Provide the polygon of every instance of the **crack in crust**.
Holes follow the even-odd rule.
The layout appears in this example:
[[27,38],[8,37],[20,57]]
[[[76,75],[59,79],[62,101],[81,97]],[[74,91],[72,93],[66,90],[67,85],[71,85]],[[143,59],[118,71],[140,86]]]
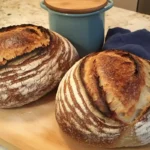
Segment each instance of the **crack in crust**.
[[2,66],[4,65],[9,61],[17,57],[35,50],[38,48],[41,48],[49,45],[50,43],[50,35],[49,30],[44,28],[40,26],[36,26],[29,24],[25,24],[23,25],[19,25],[15,26],[5,27],[0,29],[0,66]]
[[106,51],[107,52],[98,53],[90,55],[83,59],[81,66],[81,75],[82,81],[89,96],[92,104],[103,114],[108,117],[115,117],[113,118],[122,122],[127,123],[134,121],[141,112],[141,108],[136,113],[136,105],[140,98],[140,93],[145,84],[145,74],[143,68],[142,60],[134,55],[127,52],[119,51]]
[[[100,77],[97,72],[96,67],[96,60],[94,58],[97,55],[96,54],[92,54],[85,58],[84,58],[80,66],[81,76],[80,74],[83,83],[86,88],[85,88],[89,97],[90,97],[91,103],[94,106],[102,113],[108,117],[110,117],[112,113],[109,108],[106,99],[106,93],[103,88],[104,87],[100,85]],[[93,59],[91,58],[92,57],[93,57]],[[92,68],[91,66],[92,64]]]

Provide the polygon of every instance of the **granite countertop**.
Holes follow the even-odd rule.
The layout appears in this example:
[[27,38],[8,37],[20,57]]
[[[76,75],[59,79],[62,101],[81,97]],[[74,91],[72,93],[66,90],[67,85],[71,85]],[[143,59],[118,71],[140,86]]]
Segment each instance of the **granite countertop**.
[[[4,27],[5,26],[18,24],[29,23],[39,25],[41,25],[47,28],[49,27],[48,18],[48,13],[40,7],[40,1],[42,0],[23,0],[25,1],[17,0],[1,0],[0,7],[0,27]],[[107,31],[109,27],[110,28],[115,27],[117,26],[129,29],[133,31],[139,29],[147,28],[146,29],[150,30],[150,16],[148,15],[142,14],[135,12],[123,9],[117,8],[118,7],[113,7],[113,8],[106,12],[106,16],[105,31]]]

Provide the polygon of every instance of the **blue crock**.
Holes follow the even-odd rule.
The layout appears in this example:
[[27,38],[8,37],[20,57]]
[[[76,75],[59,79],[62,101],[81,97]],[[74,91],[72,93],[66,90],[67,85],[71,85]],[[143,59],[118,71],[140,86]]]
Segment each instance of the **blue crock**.
[[106,6],[99,10],[94,12],[82,14],[73,14],[57,12],[48,8],[44,3],[45,2],[41,2],[41,7],[48,11],[49,15],[49,24],[50,30],[52,30],[60,34],[68,39],[69,39],[76,48],[80,56],[82,57],[90,53],[99,51],[100,50],[102,46],[104,41],[104,37],[105,11],[109,9],[113,6],[113,2],[112,0],[108,0],[108,2]]

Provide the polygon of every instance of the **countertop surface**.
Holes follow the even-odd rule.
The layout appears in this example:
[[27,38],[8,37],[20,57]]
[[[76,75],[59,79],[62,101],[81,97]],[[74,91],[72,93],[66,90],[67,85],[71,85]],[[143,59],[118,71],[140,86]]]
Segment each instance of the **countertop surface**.
[[[17,0],[1,0],[0,5],[0,27],[4,27],[4,26],[27,23],[39,25],[41,25],[47,28],[49,27],[48,18],[48,13],[40,7],[40,1],[42,0],[23,0],[25,1]],[[148,15],[142,14],[135,12],[123,9],[117,8],[118,7],[113,7],[113,8],[106,12],[106,16],[105,31],[108,32],[106,31],[110,28],[112,28],[117,26],[129,29],[133,31],[140,29],[146,28],[146,29],[150,30],[150,16]]]
[[[47,28],[49,27],[48,18],[48,13],[40,7],[40,1],[42,0],[22,0],[24,1],[18,0],[1,0],[0,3],[0,28],[3,27],[11,25],[22,24],[32,24],[39,25],[43,26]],[[140,29],[146,28],[146,29],[150,30],[150,17],[149,15],[141,14],[136,12],[130,11],[124,9],[116,8],[118,7],[113,7],[113,8],[106,12],[105,33],[110,28],[116,27],[116,26],[125,28],[129,29],[133,31]],[[1,147],[0,147],[1,150],[3,148]]]

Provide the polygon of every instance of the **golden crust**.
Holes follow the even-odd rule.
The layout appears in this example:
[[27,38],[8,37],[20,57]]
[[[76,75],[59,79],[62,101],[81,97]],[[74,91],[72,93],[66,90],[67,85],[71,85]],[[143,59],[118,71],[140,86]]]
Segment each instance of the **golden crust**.
[[27,25],[22,25],[12,26],[0,29],[0,64],[1,66],[6,64],[8,61],[13,59],[26,53],[29,53],[40,47],[44,47],[49,45],[50,41],[49,31],[43,27],[26,24]]
[[[106,51],[104,52],[98,53],[90,55],[83,60],[82,62],[81,69],[81,76],[82,78],[88,94],[91,98],[93,105],[100,111],[105,115],[109,117],[112,116],[116,116],[115,118],[118,120],[125,122],[132,122],[134,117],[134,120],[138,114],[134,113],[137,111],[136,107],[140,99],[141,91],[145,84],[145,74],[143,64],[143,62],[146,63],[146,61],[134,55],[127,52],[119,51]],[[121,117],[122,119],[119,118]]]

